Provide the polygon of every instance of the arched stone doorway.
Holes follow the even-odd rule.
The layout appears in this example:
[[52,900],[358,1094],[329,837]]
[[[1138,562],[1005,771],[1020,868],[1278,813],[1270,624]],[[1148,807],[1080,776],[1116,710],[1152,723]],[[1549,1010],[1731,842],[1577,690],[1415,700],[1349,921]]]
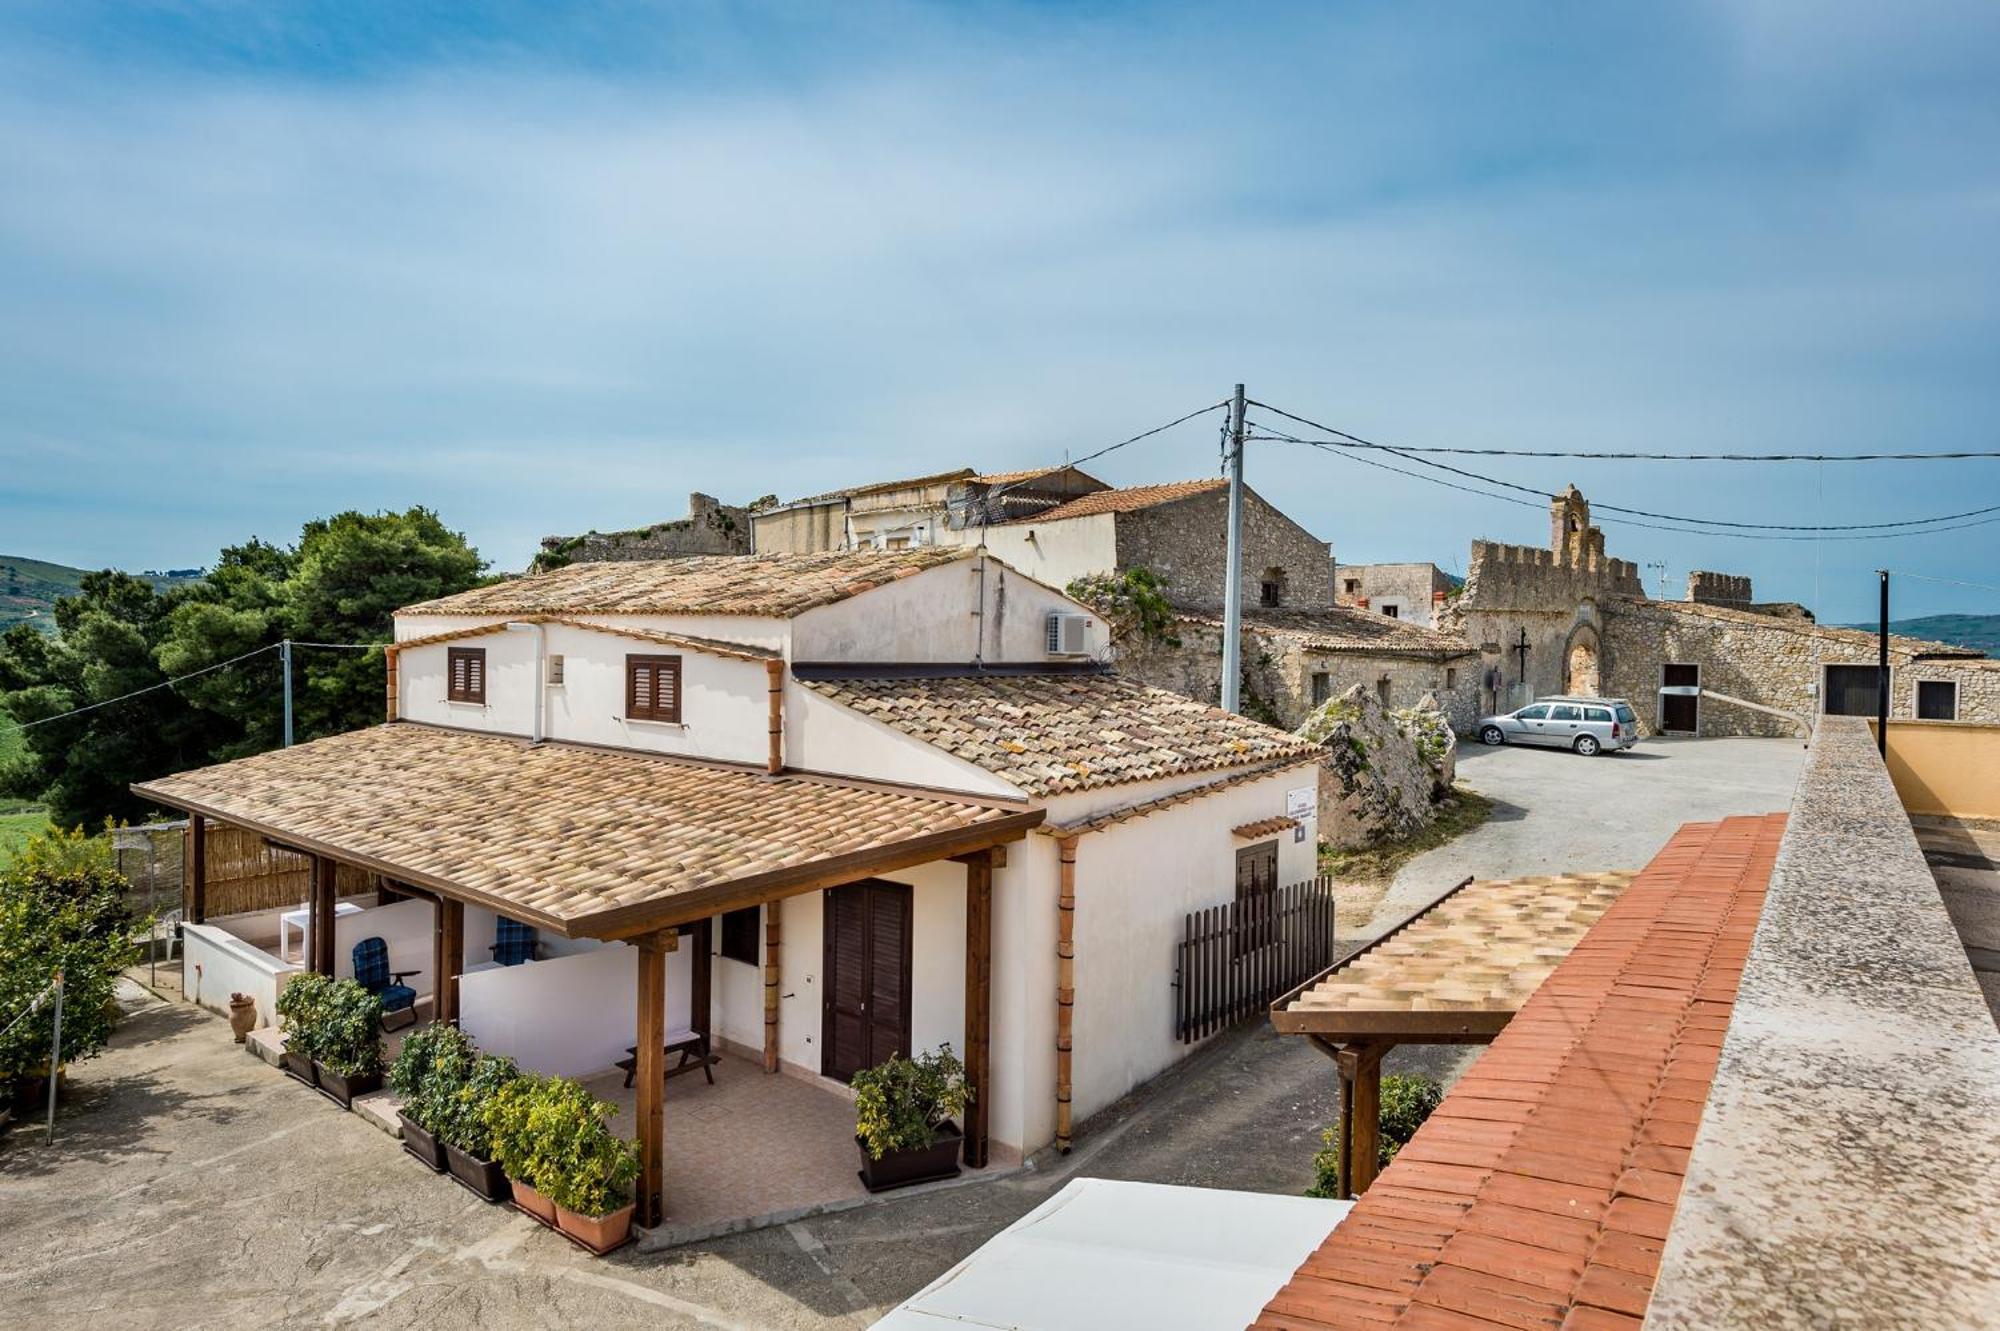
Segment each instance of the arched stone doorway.
[[1601,678],[1599,656],[1594,634],[1580,634],[1570,643],[1565,666],[1565,693],[1595,697],[1601,694]]

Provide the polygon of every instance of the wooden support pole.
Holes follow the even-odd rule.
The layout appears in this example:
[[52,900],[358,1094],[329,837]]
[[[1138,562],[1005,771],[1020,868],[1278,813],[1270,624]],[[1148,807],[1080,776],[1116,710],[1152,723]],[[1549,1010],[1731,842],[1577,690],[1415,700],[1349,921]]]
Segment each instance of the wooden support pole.
[[464,907],[461,901],[441,897],[434,909],[436,962],[433,1002],[433,1021],[440,1024],[456,1023],[460,1017],[459,978],[463,970],[464,948]]
[[635,1224],[657,1226],[664,1217],[664,1130],[665,948],[658,934],[638,939],[638,961],[635,1087],[640,1171],[636,1186]]
[[780,659],[766,661],[768,704],[768,745],[767,772],[775,775],[783,771],[783,718],[784,664]]
[[1380,1078],[1383,1058],[1393,1045],[1382,1041],[1365,1041],[1346,1046],[1341,1060],[1344,1088],[1343,1140],[1348,1190],[1352,1197],[1360,1197],[1373,1182],[1379,1170],[1380,1132]]
[[310,969],[320,974],[330,976],[335,972],[335,940],[334,935],[336,866],[332,860],[316,855],[311,859],[311,912]]
[[781,968],[782,901],[772,900],[762,906],[765,926],[764,1008],[764,1032],[763,1065],[766,1073],[777,1073],[780,1065],[780,1035],[779,1012]]
[[690,1010],[690,1027],[707,1040],[712,1034],[712,1008],[713,918],[704,918],[694,927],[694,954],[692,958],[692,988]]
[[964,1062],[972,1098],[965,1115],[963,1156],[966,1166],[984,1168],[988,1159],[991,1088],[990,1066],[991,962],[993,899],[993,867],[990,853],[966,858],[966,913]]
[[183,908],[183,920],[192,923],[205,923],[207,875],[207,818],[198,814],[191,814],[189,820],[188,877],[186,898]]
[[1056,1047],[1056,1145],[1061,1153],[1068,1154],[1072,1143],[1072,1043],[1075,984],[1074,957],[1075,874],[1077,835],[1058,837],[1059,856],[1057,1028]]

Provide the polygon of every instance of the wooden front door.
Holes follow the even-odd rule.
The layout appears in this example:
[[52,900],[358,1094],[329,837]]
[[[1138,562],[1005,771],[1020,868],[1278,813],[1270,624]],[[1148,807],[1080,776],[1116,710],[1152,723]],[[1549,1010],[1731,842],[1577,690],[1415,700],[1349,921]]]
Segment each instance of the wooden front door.
[[912,929],[912,894],[910,886],[878,880],[865,880],[825,892],[822,1073],[843,1080],[896,1054],[911,1054]]
[[[1698,696],[1685,694],[1661,694],[1660,728],[1664,732],[1695,733],[1698,729]],[[1693,687],[1699,685],[1699,665],[1683,663],[1665,663],[1662,668],[1662,683],[1664,687]]]

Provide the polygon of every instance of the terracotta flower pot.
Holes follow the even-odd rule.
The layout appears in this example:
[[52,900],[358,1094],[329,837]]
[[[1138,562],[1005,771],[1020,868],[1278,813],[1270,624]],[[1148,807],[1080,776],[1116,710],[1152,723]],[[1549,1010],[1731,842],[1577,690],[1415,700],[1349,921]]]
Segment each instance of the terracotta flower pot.
[[629,1238],[635,1204],[629,1204],[602,1217],[588,1217],[557,1204],[555,1208],[558,1229],[598,1255],[603,1255],[624,1244]]
[[232,993],[229,1006],[229,1020],[236,1044],[246,1043],[247,1035],[256,1027],[257,1013],[254,999],[243,993]]
[[556,1209],[554,1203],[521,1180],[510,1178],[514,1201],[519,1208],[534,1218],[551,1225],[556,1224]]

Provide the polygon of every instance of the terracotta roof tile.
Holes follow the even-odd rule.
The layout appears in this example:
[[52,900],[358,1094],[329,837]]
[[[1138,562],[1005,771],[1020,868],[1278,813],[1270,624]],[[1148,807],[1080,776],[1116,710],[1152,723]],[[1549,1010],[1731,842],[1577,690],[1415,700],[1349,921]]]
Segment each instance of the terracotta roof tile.
[[803,680],[808,687],[864,715],[994,773],[1034,796],[1047,796],[1142,780],[1317,757],[1318,747],[1287,732],[1176,694],[1103,673]]
[[[547,614],[522,615],[516,622],[568,627],[733,659],[757,661],[780,661],[783,654],[767,648],[689,635],[675,634],[622,625],[593,623]],[[385,645],[388,650],[399,651],[478,637],[507,631],[506,622],[480,624],[402,640]]]
[[320,851],[417,884],[476,897],[507,913],[550,924],[562,932],[592,934],[709,889],[754,886],[923,839],[978,839],[988,827],[1038,823],[1041,814],[917,792],[793,775],[779,776],[616,751],[488,736],[403,722],[372,727],[134,786],[143,797],[245,826],[291,845]]
[[[1785,822],[1782,815],[1685,826],[1584,935],[1254,1325],[1261,1331],[1318,1331],[1364,1325],[1404,1328],[1563,1328],[1567,1331],[1637,1331],[1650,1298],[1748,937],[1754,930]],[[1375,1250],[1386,1228],[1404,1223],[1412,1194],[1436,1199],[1439,1214],[1423,1232],[1427,1259],[1386,1269]]]
[[404,607],[400,615],[581,614],[711,614],[785,618],[862,593],[891,581],[974,555],[967,547],[920,547],[901,551],[846,551],[810,554],[768,554],[745,556],[700,556],[671,560],[579,563]]
[[1037,514],[1010,519],[1008,525],[1027,523],[1044,523],[1101,514],[1137,511],[1177,501],[1226,487],[1228,483],[1223,477],[1102,490],[1088,494]]

